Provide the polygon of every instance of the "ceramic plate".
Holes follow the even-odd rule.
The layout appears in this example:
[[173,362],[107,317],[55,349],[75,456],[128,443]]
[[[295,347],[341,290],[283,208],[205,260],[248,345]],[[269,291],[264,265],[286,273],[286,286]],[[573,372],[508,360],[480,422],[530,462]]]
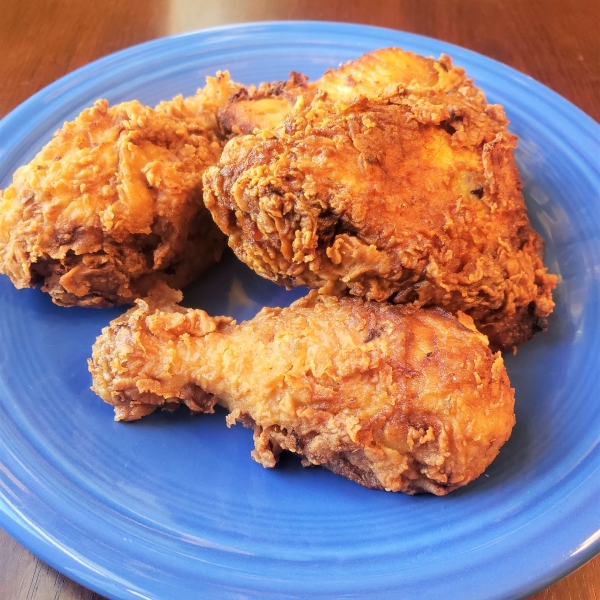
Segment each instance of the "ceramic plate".
[[[252,433],[240,426],[227,430],[223,413],[192,418],[184,411],[155,415],[133,424],[114,423],[112,409],[92,394],[86,363],[95,336],[119,311],[55,307],[40,290],[16,290],[4,275],[0,279],[0,525],[43,560],[86,586],[113,598],[476,598],[512,598],[527,595],[555,581],[593,556],[600,548],[600,288],[599,126],[574,106],[530,78],[492,60],[449,44],[392,30],[330,23],[284,22],[232,26],[158,40],[114,54],[66,76],[29,99],[0,123],[0,187],[6,187],[15,168],[29,161],[59,126],[101,96],[113,103],[136,98],[150,105],[179,93],[190,94],[218,69],[229,69],[233,78],[248,83],[283,79],[292,68],[315,78],[327,69],[375,48],[395,45],[426,55],[450,54],[485,91],[491,101],[503,104],[520,143],[517,155],[532,222],[547,242],[546,263],[560,278],[549,328],[506,360],[516,395],[517,424],[512,437],[483,477],[447,497],[409,496],[368,490],[322,469],[303,469],[295,457],[286,457],[276,469],[267,470],[251,460]],[[287,305],[304,291],[289,292],[259,278],[229,255],[186,291],[184,304],[246,319],[265,305]]]

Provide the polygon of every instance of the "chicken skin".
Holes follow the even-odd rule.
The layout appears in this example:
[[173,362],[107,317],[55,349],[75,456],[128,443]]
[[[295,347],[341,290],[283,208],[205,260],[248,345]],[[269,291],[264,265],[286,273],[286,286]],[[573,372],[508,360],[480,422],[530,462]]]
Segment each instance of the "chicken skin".
[[30,163],[16,171],[11,185],[0,193],[0,272],[8,275],[18,288],[40,285],[58,305],[103,307],[132,302],[145,294],[157,280],[166,280],[171,286],[182,287],[219,259],[226,242],[202,202],[202,172],[219,159],[223,143],[217,120],[218,111],[238,89],[226,73],[220,73],[193,97],[163,102],[154,109],[133,101],[109,107],[107,100],[101,100],[62,127]]
[[287,287],[305,285],[330,294],[348,293],[371,300],[439,307],[452,313],[463,311],[473,318],[477,327],[489,337],[493,349],[511,349],[545,328],[554,306],[551,293],[558,278],[547,273],[543,263],[543,239],[530,227],[513,152],[518,139],[506,130],[507,122],[501,106],[487,104],[485,97],[446,57],[424,66],[407,85],[385,85],[385,61],[389,62],[389,78],[396,78],[392,50],[378,57],[379,88],[366,77],[361,58],[358,66],[346,65],[344,76],[332,72],[324,76],[328,91],[318,91],[306,107],[300,99],[279,125],[231,138],[217,164],[204,173],[204,201],[238,257],[262,276]]
[[406,95],[418,96],[431,91],[456,92],[479,103],[482,110],[487,106],[484,94],[466,78],[464,70],[453,66],[450,58],[443,54],[439,60],[424,57],[398,48],[384,48],[366,54],[335,69],[330,69],[318,80],[310,83],[305,75],[292,71],[289,80],[284,82],[262,83],[258,86],[241,87],[231,98],[227,106],[219,111],[219,119],[222,129],[229,134],[251,134],[256,129],[265,129],[277,126],[295,109],[309,104],[317,94],[325,95],[329,101],[349,101],[361,97],[377,98],[395,95],[401,87]]
[[105,328],[95,343],[89,365],[93,378],[93,390],[105,401],[115,406],[116,420],[136,420],[160,407],[170,409],[184,403],[194,412],[211,412],[217,402],[229,410],[228,425],[240,422],[254,429],[254,459],[266,467],[274,467],[282,449],[302,455],[304,465],[320,465],[369,488],[416,494],[424,491],[443,496],[477,478],[497,455],[514,426],[514,398],[501,355],[490,352],[486,337],[477,332],[470,317],[460,313],[458,319],[440,310],[317,295],[315,291],[285,309],[264,308],[255,318],[238,325],[227,317],[210,318],[204,311],[185,309],[176,304],[182,296],[164,286]]

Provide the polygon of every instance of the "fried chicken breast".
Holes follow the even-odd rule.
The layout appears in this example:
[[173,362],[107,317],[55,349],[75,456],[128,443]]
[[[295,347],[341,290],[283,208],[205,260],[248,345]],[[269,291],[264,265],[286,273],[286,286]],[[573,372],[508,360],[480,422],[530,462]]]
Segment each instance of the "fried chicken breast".
[[[487,104],[485,97],[448,59],[415,61],[412,66],[395,65],[394,56],[404,57],[394,49],[370,56],[325,75],[321,83],[328,92],[318,92],[306,107],[299,101],[279,125],[231,138],[218,163],[204,174],[204,201],[238,257],[262,276],[285,286],[305,285],[332,294],[348,293],[372,300],[440,307],[449,312],[463,311],[473,318],[477,327],[489,337],[493,348],[510,349],[544,329],[554,305],[551,293],[557,278],[547,273],[543,263],[543,241],[529,223],[513,152],[518,138],[507,131],[507,120],[501,107]],[[409,84],[386,85],[395,78],[412,78]],[[375,77],[366,77],[375,62]]]
[[159,279],[177,287],[184,286],[218,259],[226,243],[202,202],[202,172],[219,159],[223,143],[217,121],[217,112],[239,88],[222,72],[191,98],[178,97],[153,109],[133,100],[109,107],[107,100],[101,100],[62,127],[30,163],[16,171],[11,185],[0,193],[0,272],[8,275],[18,289],[40,284],[56,304],[102,307],[131,302],[144,294]]
[[320,465],[367,487],[414,494],[427,491],[441,496],[472,481],[486,469],[510,435],[514,422],[514,400],[501,355],[490,352],[486,338],[476,330],[471,319],[461,313],[457,319],[440,310],[362,301],[355,298],[320,297],[315,292],[284,309],[265,308],[254,318],[238,325],[228,317],[210,318],[205,312],[179,307],[180,293],[162,288],[104,329],[95,344],[89,365],[93,378],[93,391],[115,407],[116,420],[135,420],[161,407],[170,409],[184,403],[194,412],[212,412],[217,401],[231,412],[226,420],[230,425],[238,421],[254,429],[254,459],[266,467],[273,467],[282,449],[302,455],[304,465]]

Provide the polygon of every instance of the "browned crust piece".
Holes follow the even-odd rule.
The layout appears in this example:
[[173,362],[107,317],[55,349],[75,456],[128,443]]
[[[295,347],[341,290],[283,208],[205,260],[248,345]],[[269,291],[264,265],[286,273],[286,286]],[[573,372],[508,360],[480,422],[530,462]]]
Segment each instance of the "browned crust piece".
[[253,133],[255,129],[266,129],[280,124],[295,106],[299,96],[303,96],[308,102],[314,94],[315,90],[307,85],[307,77],[299,73],[292,71],[288,80],[269,83],[262,83],[257,87],[251,86],[240,89],[236,94],[232,95],[227,106],[219,111],[219,123],[225,134],[232,135]]

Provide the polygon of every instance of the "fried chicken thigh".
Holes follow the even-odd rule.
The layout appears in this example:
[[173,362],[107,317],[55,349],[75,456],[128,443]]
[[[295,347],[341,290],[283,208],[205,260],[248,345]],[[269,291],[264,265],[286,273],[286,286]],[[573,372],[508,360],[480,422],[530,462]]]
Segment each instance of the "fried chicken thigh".
[[216,116],[237,88],[226,73],[221,73],[191,98],[178,97],[153,109],[133,100],[109,107],[107,100],[100,100],[62,128],[29,164],[17,170],[10,186],[0,194],[0,272],[7,274],[18,288],[41,285],[57,304],[101,307],[133,302],[135,298],[145,295],[156,280],[162,279],[177,287],[185,285],[220,257],[226,242],[202,203],[202,172],[219,159],[223,143]]
[[254,318],[238,325],[228,317],[211,318],[203,311],[179,307],[180,293],[162,288],[107,326],[97,340],[89,364],[93,379],[93,390],[115,408],[116,420],[135,420],[161,407],[171,409],[182,403],[195,412],[212,412],[217,401],[231,412],[226,420],[230,425],[238,421],[254,429],[254,459],[266,467],[273,467],[282,449],[302,455],[304,465],[320,465],[367,487],[411,494],[422,492],[444,495],[477,478],[494,459],[514,427],[514,400],[501,355],[490,352],[486,338],[476,330],[471,319],[460,313],[459,320],[439,310],[364,301],[360,299],[319,296],[314,292],[284,309],[265,308]]
[[[529,223],[513,152],[518,139],[506,130],[507,122],[501,106],[488,105],[484,96],[447,57],[404,69],[394,63],[395,52],[390,49],[376,59],[377,87],[368,77],[369,55],[323,77],[327,91],[318,91],[308,106],[299,101],[279,125],[231,138],[218,163],[204,174],[204,201],[238,257],[262,276],[285,286],[305,285],[332,294],[348,293],[372,300],[440,307],[449,312],[463,311],[473,318],[477,327],[489,337],[493,348],[510,349],[544,328],[554,305],[551,294],[557,278],[547,273],[542,261],[543,241]],[[408,85],[387,85],[387,80],[413,77]]]

